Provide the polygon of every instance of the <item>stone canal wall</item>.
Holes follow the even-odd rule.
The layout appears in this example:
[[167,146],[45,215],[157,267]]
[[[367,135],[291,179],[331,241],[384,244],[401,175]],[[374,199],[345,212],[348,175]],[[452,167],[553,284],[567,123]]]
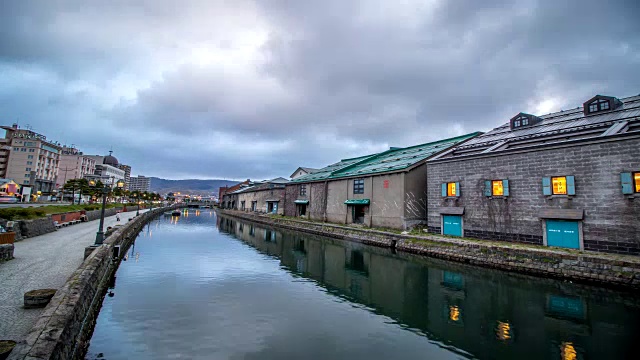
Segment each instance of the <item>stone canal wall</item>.
[[486,267],[544,277],[549,277],[586,283],[596,284],[602,286],[640,290],[640,257],[534,246],[478,240],[458,239],[432,235],[404,235],[379,230],[354,228],[330,224],[316,223],[291,219],[258,215],[235,211],[216,209],[221,214],[231,216],[266,225],[359,242],[372,245],[394,248],[399,251]]
[[236,217],[269,226],[275,226],[286,229],[301,231],[308,233],[367,244],[385,247],[394,247],[394,242],[405,239],[402,235],[364,228],[359,228],[342,226],[328,223],[316,223],[296,220],[280,217],[274,217],[266,215],[260,215],[238,211],[216,209],[219,213]]
[[[142,214],[131,221],[117,227],[105,241],[103,245],[96,248],[85,260],[64,285],[57,292],[25,339],[16,346],[10,355],[9,360],[28,359],[83,359],[104,297],[110,280],[125,253],[126,248],[132,243],[143,226],[149,221],[170,208],[159,208]],[[114,245],[120,245],[122,249],[118,258],[112,259]]]

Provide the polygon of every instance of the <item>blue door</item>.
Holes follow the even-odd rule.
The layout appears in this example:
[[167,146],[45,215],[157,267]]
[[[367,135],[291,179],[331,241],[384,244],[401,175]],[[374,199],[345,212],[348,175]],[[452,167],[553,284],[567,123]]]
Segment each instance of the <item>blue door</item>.
[[552,246],[568,248],[580,249],[579,234],[579,227],[577,221],[553,220],[546,220],[547,244],[548,246]]
[[462,217],[457,215],[443,215],[443,234],[446,235],[458,236],[462,236]]

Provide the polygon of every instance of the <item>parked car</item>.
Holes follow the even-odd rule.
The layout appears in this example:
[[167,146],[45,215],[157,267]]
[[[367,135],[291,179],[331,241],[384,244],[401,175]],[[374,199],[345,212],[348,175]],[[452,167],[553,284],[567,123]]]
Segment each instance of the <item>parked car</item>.
[[19,199],[13,196],[5,195],[1,195],[0,198],[0,203],[17,203]]

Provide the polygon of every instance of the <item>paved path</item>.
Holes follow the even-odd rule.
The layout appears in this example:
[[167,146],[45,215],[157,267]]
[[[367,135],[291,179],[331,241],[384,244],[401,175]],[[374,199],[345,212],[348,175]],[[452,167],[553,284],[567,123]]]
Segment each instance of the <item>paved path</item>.
[[[94,243],[99,221],[95,220],[61,228],[57,231],[28,239],[15,243],[14,259],[0,264],[0,340],[21,340],[35,323],[44,309],[23,309],[23,294],[29,290],[45,288],[61,288],[69,277],[83,262],[84,248]],[[115,215],[105,218],[105,228],[118,224]],[[126,223],[130,217],[134,217],[136,212],[121,213],[121,223]]]

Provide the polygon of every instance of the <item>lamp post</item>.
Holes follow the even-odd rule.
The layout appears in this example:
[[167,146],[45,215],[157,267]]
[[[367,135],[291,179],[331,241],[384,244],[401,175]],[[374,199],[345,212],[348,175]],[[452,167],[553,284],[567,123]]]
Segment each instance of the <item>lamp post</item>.
[[136,217],[137,216],[139,216],[140,198],[140,193],[138,190],[136,193],[137,207]]
[[[104,238],[104,230],[103,232],[106,203],[107,195],[112,189],[110,184],[104,184],[103,188],[98,189],[102,194],[102,202],[101,213],[98,232],[97,232],[95,241],[94,245],[97,246],[102,245]],[[92,179],[93,180],[89,180],[89,186],[93,188],[97,188],[97,184],[96,180]],[[123,188],[125,183],[120,179],[116,184],[116,188]]]

